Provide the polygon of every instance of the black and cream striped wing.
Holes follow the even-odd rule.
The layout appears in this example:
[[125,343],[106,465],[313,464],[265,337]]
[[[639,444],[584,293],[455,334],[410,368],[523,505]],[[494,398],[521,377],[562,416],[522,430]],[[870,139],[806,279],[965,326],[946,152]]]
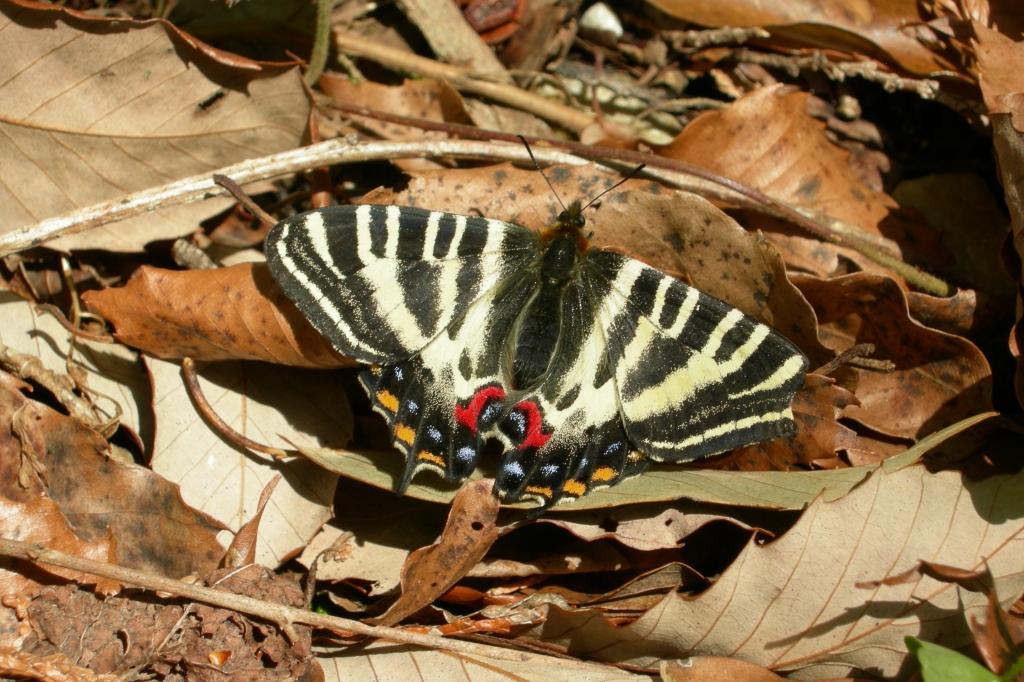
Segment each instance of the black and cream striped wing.
[[481,446],[506,402],[507,392],[502,364],[504,344],[519,312],[532,294],[539,251],[536,235],[524,227],[499,221],[405,207],[364,205],[331,207],[300,214],[275,226],[266,239],[266,252],[273,277],[314,327],[344,354],[374,365],[359,376],[375,410],[387,420],[394,446],[406,456],[406,467],[395,488],[404,490],[419,470],[434,470],[451,482],[461,481],[474,470]]
[[364,362],[386,364],[409,359],[465,314],[472,304],[513,274],[520,272],[537,257],[536,236],[524,227],[500,221],[406,207],[365,205],[329,207],[300,214],[276,224],[266,239],[266,252],[271,274],[312,325],[341,352]]
[[792,433],[794,428],[791,399],[803,383],[808,361],[789,340],[733,307],[633,259],[615,253],[596,250],[589,253],[584,265],[585,276],[602,290],[599,317],[607,345],[608,359],[624,427],[631,442],[648,456],[658,461],[686,461]]
[[[592,250],[585,255],[576,278],[564,293],[559,351],[541,385],[517,404],[528,409],[511,408],[498,423],[498,436],[506,443],[506,454],[495,488],[504,499],[532,498],[544,505],[578,497],[593,489],[611,485],[646,468],[649,461],[688,461],[793,432],[792,398],[803,382],[807,359],[787,339],[729,305],[633,259],[608,251]],[[543,416],[539,447],[522,448],[531,410]]]

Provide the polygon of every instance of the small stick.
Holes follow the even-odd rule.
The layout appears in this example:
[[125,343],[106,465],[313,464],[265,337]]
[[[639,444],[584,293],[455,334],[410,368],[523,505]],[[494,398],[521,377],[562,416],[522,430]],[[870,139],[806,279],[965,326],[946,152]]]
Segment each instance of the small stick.
[[546,656],[517,651],[492,645],[463,641],[391,627],[367,625],[359,621],[317,613],[226,591],[188,583],[129,568],[71,555],[39,545],[0,537],[0,555],[75,570],[143,588],[157,593],[164,592],[172,595],[254,616],[282,627],[287,624],[304,624],[338,633],[361,635],[424,648],[452,651],[469,655],[536,665],[542,670],[552,665],[570,666],[593,674],[603,670],[606,674],[616,669],[596,664],[570,660],[556,660]]
[[281,449],[263,444],[253,440],[240,433],[223,421],[206,399],[199,383],[194,361],[189,357],[185,357],[182,361],[182,373],[186,388],[197,410],[212,428],[223,436],[229,441],[253,451],[271,456],[277,459],[285,459],[289,457],[288,453]]

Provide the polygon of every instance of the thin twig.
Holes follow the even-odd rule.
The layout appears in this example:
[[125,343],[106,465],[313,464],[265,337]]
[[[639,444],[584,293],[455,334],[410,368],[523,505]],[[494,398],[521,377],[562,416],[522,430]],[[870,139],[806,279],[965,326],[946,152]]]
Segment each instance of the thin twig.
[[367,625],[358,621],[313,612],[226,591],[187,583],[129,568],[71,555],[35,544],[0,537],[0,555],[83,572],[143,588],[158,593],[164,593],[246,614],[282,626],[286,624],[302,624],[339,633],[360,635],[424,648],[452,651],[474,656],[538,665],[540,670],[549,665],[570,666],[585,671],[610,670],[598,664],[569,660],[554,660],[549,657],[517,651],[497,646],[457,640],[390,627]]
[[585,112],[557,103],[511,84],[494,82],[475,77],[469,70],[429,59],[388,46],[382,43],[339,31],[334,32],[334,42],[338,51],[373,61],[392,69],[446,81],[458,90],[489,98],[494,101],[527,111],[576,133],[581,132],[595,121],[594,117]]
[[[0,236],[0,257],[40,245],[56,238],[79,233],[98,226],[144,214],[160,208],[226,195],[225,190],[216,186],[212,179],[214,173],[226,175],[242,185],[295,173],[319,166],[401,158],[428,158],[447,157],[528,161],[527,154],[519,143],[505,145],[458,140],[442,140],[403,142],[373,142],[360,144],[341,137],[315,144],[249,160],[144,190],[113,200],[74,210]],[[581,165],[584,160],[553,149],[537,151],[537,158],[546,163]]]
[[314,41],[304,79],[306,85],[312,87],[318,80],[323,71],[327,61],[330,41],[330,21],[334,0],[317,0],[317,6]]
[[197,410],[212,428],[223,436],[230,442],[235,443],[250,450],[279,459],[285,459],[289,457],[288,453],[282,449],[266,445],[253,440],[235,430],[220,417],[206,399],[199,383],[194,361],[189,357],[185,357],[182,361],[182,373],[187,391]]
[[221,174],[217,173],[212,176],[214,183],[226,190],[257,219],[260,221],[263,226],[269,228],[274,226],[278,221],[261,207],[231,178]]

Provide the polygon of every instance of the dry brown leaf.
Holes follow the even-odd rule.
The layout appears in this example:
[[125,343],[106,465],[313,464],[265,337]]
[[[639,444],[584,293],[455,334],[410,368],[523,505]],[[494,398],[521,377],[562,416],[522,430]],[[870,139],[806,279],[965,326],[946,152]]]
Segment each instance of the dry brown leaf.
[[768,3],[745,0],[724,3],[717,0],[653,0],[652,5],[676,18],[709,27],[747,27],[756,26],[770,28],[775,35],[813,47],[822,47],[855,54],[868,54],[887,62],[891,59],[909,71],[925,74],[954,67],[917,40],[914,32],[906,28],[922,21],[916,0],[878,0],[854,3],[843,0],[793,0],[788,2]]
[[[0,190],[0,214],[5,232],[78,208],[247,159],[295,147],[305,129],[310,104],[296,67],[262,65],[240,58],[233,59],[177,31],[168,22],[89,18],[51,6],[4,0],[0,5],[0,105],[0,130],[5,141],[0,153],[5,160],[5,182]],[[194,230],[198,221],[230,204],[227,199],[219,199],[170,208],[52,242],[61,249],[83,248],[136,251],[152,240],[179,236]]]
[[783,682],[784,678],[761,666],[737,659],[712,656],[698,656],[688,658],[684,661],[677,660],[665,661],[661,663],[660,669],[662,682],[718,682],[724,680],[742,680],[746,682]]
[[1016,361],[1015,390],[1018,403],[1024,406],[1024,308],[1024,300],[1021,293],[1024,282],[1024,268],[1020,265],[1024,257],[1024,86],[1021,82],[1018,65],[1024,56],[1024,41],[1013,42],[1006,36],[980,26],[975,26],[979,76],[979,84],[992,121],[993,139],[1004,196],[1011,218],[1012,243],[1007,244],[1007,260],[1017,283],[1016,320],[1009,336],[1009,347]]
[[256,557],[257,540],[259,536],[260,523],[267,504],[281,479],[281,475],[277,474],[263,488],[257,503],[256,510],[252,517],[241,526],[226,551],[221,565],[225,567],[239,567],[255,563]]
[[97,342],[82,338],[71,339],[71,335],[55,315],[42,311],[28,301],[11,292],[0,289],[0,342],[11,350],[37,358],[48,371],[63,374],[68,373],[69,357],[72,371],[79,376],[77,389],[94,409],[94,413],[103,421],[118,418],[118,423],[126,428],[143,443],[152,443],[154,422],[149,408],[150,386],[137,352],[118,344]]
[[[888,247],[914,248],[912,255],[926,258],[933,266],[948,259],[934,235],[920,226],[907,222],[892,212],[898,207],[892,198],[866,184],[850,161],[850,152],[829,141],[825,125],[807,112],[808,94],[781,85],[756,90],[724,108],[699,115],[671,144],[661,150],[662,154],[709,169],[752,186],[781,201],[823,212],[881,238]],[[865,259],[849,249],[840,249],[840,253],[860,263]],[[817,248],[834,248],[815,241]]]
[[413,682],[433,682],[437,680],[464,680],[468,682],[511,682],[528,680],[534,682],[650,682],[650,676],[627,672],[616,667],[552,656],[541,659],[534,657],[527,662],[515,661],[487,657],[485,653],[471,654],[433,650],[381,641],[376,641],[359,648],[360,655],[352,655],[352,648],[316,648],[317,659],[331,680],[357,680],[361,682],[392,682],[398,680]]
[[339,481],[339,490],[334,507],[334,519],[305,549],[298,561],[309,567],[315,557],[344,533],[351,533],[355,540],[348,546],[346,555],[321,560],[317,570],[318,581],[337,582],[353,579],[367,583],[367,597],[376,598],[395,590],[400,584],[402,567],[410,552],[434,542],[444,525],[448,510],[446,506],[426,502],[407,496],[400,496],[390,490],[380,490],[358,481],[344,478]]
[[[217,564],[223,552],[214,537],[220,527],[211,519],[184,504],[178,488],[151,471],[134,464],[125,465],[108,458],[109,446],[102,437],[66,416],[24,397],[8,374],[0,373],[0,415],[7,425],[0,427],[0,496],[4,505],[4,537],[38,542],[60,551],[174,577],[209,570]],[[25,476],[26,458],[35,458],[45,468]],[[16,413],[21,413],[20,426],[15,430],[12,419]],[[85,582],[95,582],[96,578],[73,576]],[[55,568],[52,572],[67,575]]]
[[975,645],[988,668],[998,674],[1003,674],[1008,666],[1020,658],[1024,643],[1024,619],[1009,614],[1000,605],[998,596],[994,590],[989,590],[987,608],[983,618],[971,618],[971,624]]
[[838,351],[860,343],[873,343],[876,347],[875,357],[894,362],[895,370],[890,372],[845,368],[837,373],[861,404],[848,406],[844,416],[858,421],[881,433],[904,438],[918,438],[964,418],[991,408],[992,376],[986,357],[968,340],[925,327],[910,317],[905,294],[894,280],[873,275],[861,273],[825,281],[806,276],[793,276],[794,281],[815,307],[820,325],[819,332],[825,344]]
[[622,544],[641,551],[652,551],[679,547],[685,538],[706,524],[715,521],[724,521],[733,523],[742,528],[749,528],[733,518],[720,514],[709,513],[702,504],[679,503],[666,509],[664,504],[650,505],[632,505],[604,510],[572,511],[556,516],[543,517],[540,522],[560,527],[578,537],[591,542],[604,539],[613,539]]
[[402,596],[376,622],[385,625],[393,625],[430,604],[464,576],[477,564],[501,533],[496,521],[500,503],[491,491],[493,480],[483,479],[464,484],[452,502],[447,522],[438,540],[430,546],[421,548],[410,554],[403,565],[401,578]]
[[804,678],[836,677],[856,668],[885,676],[896,675],[905,661],[904,635],[912,635],[956,648],[971,642],[964,615],[984,612],[987,597],[923,575],[913,583],[862,588],[861,582],[900,573],[923,557],[973,570],[989,565],[1003,606],[1013,602],[1024,589],[1024,575],[1018,568],[1024,541],[1024,498],[1019,494],[1023,473],[973,482],[954,472],[930,473],[918,464],[894,471],[880,470],[845,497],[833,503],[815,501],[784,536],[764,547],[752,542],[709,589],[695,597],[672,593],[627,627],[607,622],[596,609],[568,610],[551,606],[545,623],[532,632],[550,644],[561,644],[573,655],[650,667],[662,660],[693,655],[731,656],[776,670],[798,670]]
[[117,338],[125,344],[163,358],[191,357],[196,360],[256,359],[294,366],[327,368],[353,366],[354,362],[337,354],[288,300],[262,264],[249,264],[211,270],[173,271],[147,267],[140,268],[124,287],[85,293],[82,300],[114,326]]
[[[184,385],[177,365],[146,357],[154,383],[154,408],[158,425],[151,461],[152,469],[180,486],[183,499],[236,532],[255,516],[261,491],[274,476],[283,475],[261,518],[255,557],[260,564],[275,567],[302,549],[328,519],[338,477],[298,457],[279,462],[269,455],[245,450],[215,429],[199,414]],[[336,373],[275,367],[258,363],[217,363],[198,371],[200,389],[215,413],[234,431],[265,445],[289,450],[295,444],[323,441],[340,448],[350,439],[353,425],[349,405]]]
[[[783,471],[798,467],[823,467],[839,453],[853,449],[870,452],[872,448],[871,443],[860,438],[857,433],[839,421],[848,407],[859,404],[856,396],[829,377],[811,373],[806,376],[804,386],[794,397],[793,408],[797,429],[792,436],[738,448],[708,464],[716,468],[756,471],[778,470]],[[857,464],[867,464],[866,460]]]

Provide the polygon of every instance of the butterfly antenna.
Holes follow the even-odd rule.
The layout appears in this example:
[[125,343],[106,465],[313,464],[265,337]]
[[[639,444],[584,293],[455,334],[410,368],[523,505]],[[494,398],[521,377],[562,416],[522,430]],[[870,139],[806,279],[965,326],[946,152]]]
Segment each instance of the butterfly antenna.
[[583,208],[581,212],[585,210],[594,204],[602,197],[615,189],[639,173],[647,164],[640,164],[625,176],[617,182],[601,192],[587,203]]
[[540,173],[547,183],[549,187],[559,203],[563,211],[567,211],[567,208],[550,181],[537,161],[527,140],[524,135],[519,135],[517,136],[525,147],[535,167]]

